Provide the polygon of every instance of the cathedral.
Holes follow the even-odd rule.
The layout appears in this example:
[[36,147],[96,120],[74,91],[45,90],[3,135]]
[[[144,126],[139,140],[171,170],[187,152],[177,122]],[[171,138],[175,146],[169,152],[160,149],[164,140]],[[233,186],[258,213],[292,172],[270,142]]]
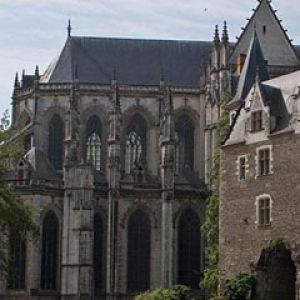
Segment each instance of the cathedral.
[[[245,119],[250,110],[242,111],[240,104],[259,82],[269,80],[276,90],[265,88],[272,98],[280,88],[276,78],[287,75],[300,69],[300,47],[293,46],[268,0],[261,0],[236,43],[230,43],[226,22],[221,30],[216,26],[213,41],[173,41],[83,37],[73,36],[69,23],[66,42],[59,55],[41,75],[37,66],[33,75],[16,76],[12,100],[12,127],[22,134],[26,153],[7,177],[7,181],[18,190],[23,200],[35,208],[35,217],[40,226],[40,237],[34,241],[11,238],[9,253],[15,276],[0,278],[0,299],[11,300],[54,300],[101,299],[129,300],[142,291],[181,284],[190,286],[201,299],[205,299],[205,291],[198,289],[207,261],[204,254],[205,238],[199,227],[204,223],[209,188],[209,176],[218,139],[217,125],[220,117],[220,101],[228,90],[233,97],[229,104],[232,124],[230,134],[227,139],[228,149],[235,143],[240,143],[239,135],[245,128]],[[228,270],[233,273],[238,269],[230,269],[234,263],[232,256],[239,257],[231,248],[239,241],[229,235],[240,227],[226,222],[225,215],[232,221],[240,208],[238,202],[221,209],[220,256],[221,275],[225,278]],[[235,158],[225,156],[222,172],[221,190],[225,198],[242,193],[233,189],[228,181],[236,177]],[[255,127],[263,123],[266,129],[273,132],[275,120],[281,120],[276,135],[286,128],[286,119],[280,115],[281,102],[275,107],[263,109],[276,117],[268,123],[257,113]],[[269,153],[269,172],[278,172]],[[245,175],[248,179],[249,159],[244,155]],[[280,77],[284,83],[290,82],[291,77]],[[263,134],[254,135],[264,144]],[[246,187],[244,192],[248,191],[246,183],[236,182]],[[232,169],[227,169],[226,163],[232,164]],[[253,137],[246,135],[254,143]]]

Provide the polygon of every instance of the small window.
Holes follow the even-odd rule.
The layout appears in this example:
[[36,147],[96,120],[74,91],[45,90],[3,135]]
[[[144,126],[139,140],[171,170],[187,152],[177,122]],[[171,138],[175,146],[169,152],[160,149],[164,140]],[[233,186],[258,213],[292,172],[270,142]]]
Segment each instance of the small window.
[[263,130],[263,126],[262,111],[255,111],[257,112],[252,112],[251,117],[251,128],[252,132],[255,132]]
[[258,201],[258,225],[263,226],[267,226],[271,224],[271,202],[269,197],[263,197],[265,198],[260,198]]
[[263,29],[263,34],[266,34],[266,26],[264,24]]
[[243,156],[239,158],[239,178],[241,181],[246,179],[246,158],[247,157]]
[[259,176],[263,176],[271,174],[270,173],[270,148],[266,149],[259,150],[258,155],[258,161],[259,173],[258,171]]

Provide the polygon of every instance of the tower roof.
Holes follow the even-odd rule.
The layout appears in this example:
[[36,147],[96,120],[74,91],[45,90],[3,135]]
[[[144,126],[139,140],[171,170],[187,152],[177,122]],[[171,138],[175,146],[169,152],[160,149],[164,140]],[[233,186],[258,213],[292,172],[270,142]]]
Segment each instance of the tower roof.
[[[270,0],[259,0],[258,6],[253,10],[254,12],[251,17],[247,19],[248,21],[240,36],[238,38],[231,56],[231,64],[235,64],[239,54],[245,54],[248,48],[254,31],[256,31],[260,41],[262,49],[263,49],[265,58],[270,66],[277,66],[281,65],[288,66],[298,66],[300,63],[299,56],[292,44],[285,30],[282,25],[281,20],[277,17],[276,12],[271,5]],[[283,55],[278,55],[279,52]]]
[[239,81],[236,94],[235,99],[239,101],[243,101],[249,92],[251,88],[255,82],[258,75],[260,81],[264,81],[269,79],[269,76],[264,57],[258,37],[256,31],[255,31],[252,38],[248,52],[242,72]]

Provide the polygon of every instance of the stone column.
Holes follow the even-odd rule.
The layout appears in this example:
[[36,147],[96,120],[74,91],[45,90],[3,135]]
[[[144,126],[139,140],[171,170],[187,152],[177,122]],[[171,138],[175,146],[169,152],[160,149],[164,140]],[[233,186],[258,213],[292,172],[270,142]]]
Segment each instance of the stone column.
[[62,265],[61,300],[74,299],[92,299],[94,290],[93,283],[93,229],[94,207],[93,195],[94,189],[93,181],[94,183],[93,169],[89,166],[77,166],[68,168],[65,172],[65,186],[64,209],[63,226],[62,249]]
[[115,299],[115,298],[119,291],[118,282],[118,266],[117,259],[118,261],[117,251],[118,223],[118,204],[121,172],[121,159],[120,161],[121,151],[120,137],[121,131],[121,110],[118,85],[116,79],[114,79],[111,86],[112,98],[114,105],[109,118],[109,127],[110,129],[108,141],[109,150],[108,159],[109,163],[108,168],[109,200],[108,215],[107,249],[107,264],[106,285],[107,299]]
[[172,96],[169,89],[164,98],[164,106],[163,119],[161,131],[162,133],[160,142],[161,152],[161,175],[162,197],[161,236],[161,286],[165,288],[170,288],[173,283],[174,272],[173,270],[174,262],[173,239],[174,239],[173,224],[172,220],[173,218],[174,185],[174,165],[175,145],[174,114]]

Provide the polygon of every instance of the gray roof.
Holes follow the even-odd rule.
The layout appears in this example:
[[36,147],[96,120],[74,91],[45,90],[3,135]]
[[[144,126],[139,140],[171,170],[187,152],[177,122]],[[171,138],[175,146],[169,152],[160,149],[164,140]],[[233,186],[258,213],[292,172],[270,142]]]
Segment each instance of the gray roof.
[[258,73],[260,81],[264,81],[269,79],[269,75],[267,69],[264,57],[257,34],[254,32],[249,49],[247,56],[239,81],[237,89],[237,93],[236,98],[240,100],[240,101],[244,101],[250,90],[255,82],[257,74]]
[[114,68],[116,68],[117,77],[119,84],[138,85],[158,85],[163,71],[165,80],[169,85],[187,87],[199,87],[201,74],[204,66],[209,60],[212,42],[185,41],[149,40],[105,38],[79,37],[69,37],[57,61],[45,73],[47,78],[43,80],[52,83],[68,83],[72,81],[76,72],[80,81],[86,83],[95,83],[108,84],[111,82]]

